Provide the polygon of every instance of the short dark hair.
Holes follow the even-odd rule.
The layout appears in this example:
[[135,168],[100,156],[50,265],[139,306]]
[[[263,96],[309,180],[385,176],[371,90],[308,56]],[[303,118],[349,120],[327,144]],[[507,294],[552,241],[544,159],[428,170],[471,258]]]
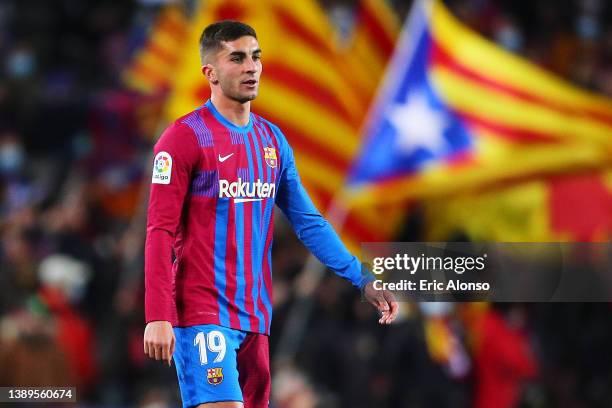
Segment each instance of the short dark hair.
[[255,30],[250,26],[241,22],[230,20],[224,20],[208,25],[203,31],[200,37],[200,57],[203,64],[205,57],[219,50],[222,46],[222,42],[233,41],[244,36],[250,36],[257,38]]

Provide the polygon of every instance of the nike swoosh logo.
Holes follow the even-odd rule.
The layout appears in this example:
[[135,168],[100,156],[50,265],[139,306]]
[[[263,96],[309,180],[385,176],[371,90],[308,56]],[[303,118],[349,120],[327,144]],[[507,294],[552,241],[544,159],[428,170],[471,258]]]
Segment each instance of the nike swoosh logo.
[[231,153],[225,156],[221,156],[219,153],[218,158],[219,162],[223,162],[225,161],[233,155],[235,153]]
[[259,198],[250,198],[242,199],[236,198],[238,199],[234,199],[234,202],[237,203],[249,202],[256,201],[260,201],[263,199]]

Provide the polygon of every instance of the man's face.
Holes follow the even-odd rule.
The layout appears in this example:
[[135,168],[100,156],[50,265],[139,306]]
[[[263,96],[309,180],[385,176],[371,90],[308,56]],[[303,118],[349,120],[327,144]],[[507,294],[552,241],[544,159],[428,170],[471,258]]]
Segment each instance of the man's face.
[[225,42],[223,49],[218,52],[216,58],[214,65],[216,72],[216,76],[223,94],[229,98],[242,103],[255,99],[258,93],[259,80],[262,70],[262,66],[260,58],[261,52],[258,42],[253,36],[243,36],[233,41]]

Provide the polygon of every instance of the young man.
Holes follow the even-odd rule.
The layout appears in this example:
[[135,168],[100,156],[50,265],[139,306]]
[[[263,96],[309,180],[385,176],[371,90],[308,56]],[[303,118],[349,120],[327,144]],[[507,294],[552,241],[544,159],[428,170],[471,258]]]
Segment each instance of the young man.
[[237,407],[258,408],[268,406],[270,387],[268,340],[272,312],[271,251],[274,204],[278,206],[290,221],[298,237],[325,265],[363,291],[365,298],[381,311],[380,324],[392,323],[397,313],[397,305],[391,293],[373,289],[371,275],[362,272],[360,262],[347,251],[332,228],[316,209],[301,184],[290,145],[278,127],[250,111],[250,102],[257,96],[260,75],[262,71],[261,54],[255,31],[249,26],[238,22],[223,21],[207,26],[200,39],[201,68],[211,87],[211,99],[200,108],[180,118],[168,127],[156,144],[145,247],[145,304],[147,325],[144,336],[144,351],[149,357],[169,362],[174,357],[184,407]]

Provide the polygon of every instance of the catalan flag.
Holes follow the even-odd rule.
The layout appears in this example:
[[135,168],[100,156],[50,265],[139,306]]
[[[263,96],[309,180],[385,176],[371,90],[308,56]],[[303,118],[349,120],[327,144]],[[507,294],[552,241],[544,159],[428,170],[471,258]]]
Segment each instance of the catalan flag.
[[612,168],[567,174],[558,174],[509,184],[502,184],[479,190],[460,193],[443,199],[437,198],[428,199],[423,202],[427,235],[425,239],[433,241],[446,240],[459,232],[476,241],[546,242],[550,241],[607,242],[612,236]]
[[[302,180],[318,208],[325,212],[344,183],[347,172],[361,144],[360,129],[371,99],[375,85],[364,87],[354,74],[358,64],[346,58],[334,43],[335,32],[328,17],[315,0],[302,0],[298,2],[275,0],[252,1],[244,0],[227,1],[210,0],[200,2],[190,24],[181,63],[173,68],[172,90],[167,107],[166,118],[171,120],[203,104],[209,96],[209,85],[201,74],[197,44],[203,28],[213,22],[225,19],[239,20],[249,24],[255,28],[262,51],[263,71],[259,96],[252,104],[253,111],[279,125],[292,145]],[[341,234],[350,248],[355,249],[359,242],[385,239],[391,231],[392,222],[381,225],[379,214],[370,209],[349,214]],[[387,211],[388,219],[397,219],[401,214],[400,210]],[[370,82],[377,83],[382,72]],[[385,34],[390,38],[394,33]]]
[[123,73],[123,81],[130,88],[146,94],[154,94],[168,91],[172,80],[174,67],[178,64],[183,54],[183,48],[187,34],[188,20],[184,8],[177,5],[168,5],[161,9],[155,20],[148,30],[144,44],[136,50],[131,61]]
[[417,1],[398,44],[383,87],[366,129],[367,139],[352,170],[346,197],[356,206],[380,202],[396,202],[408,199],[438,197],[498,183],[552,174],[602,168],[612,162],[612,101],[576,88],[519,57],[509,53],[475,33],[458,21],[440,1]]
[[388,62],[392,55],[401,26],[400,22],[396,14],[388,5],[386,1],[374,0],[360,0],[357,7],[353,33],[350,41],[341,57],[351,66],[351,73],[352,86],[359,90],[359,95],[363,96],[365,104],[368,108],[379,86]]

